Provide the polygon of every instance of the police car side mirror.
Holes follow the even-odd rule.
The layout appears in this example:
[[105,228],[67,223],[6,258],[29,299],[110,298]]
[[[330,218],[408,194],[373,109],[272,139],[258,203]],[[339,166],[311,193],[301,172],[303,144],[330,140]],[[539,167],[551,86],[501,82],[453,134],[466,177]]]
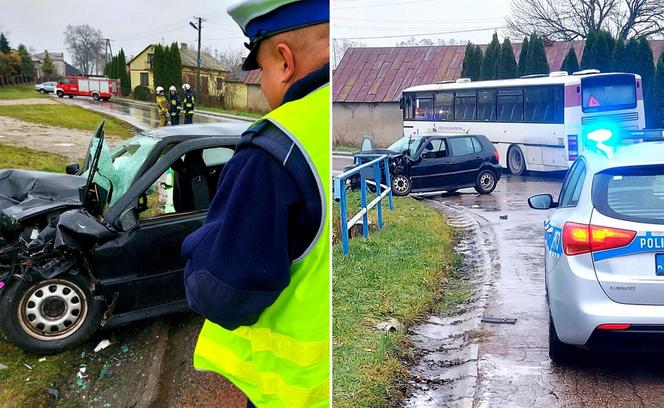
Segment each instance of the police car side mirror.
[[530,208],[538,210],[545,210],[557,207],[557,203],[553,199],[552,194],[541,194],[532,196],[528,199],[528,203]]

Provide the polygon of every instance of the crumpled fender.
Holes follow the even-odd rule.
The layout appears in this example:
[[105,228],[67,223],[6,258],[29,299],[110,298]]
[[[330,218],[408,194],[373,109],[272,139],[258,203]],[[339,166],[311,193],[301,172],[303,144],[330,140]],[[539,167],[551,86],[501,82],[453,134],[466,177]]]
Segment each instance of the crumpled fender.
[[94,216],[82,209],[75,209],[63,213],[59,216],[55,226],[55,236],[53,245],[55,249],[69,248],[80,252],[84,252],[89,249],[97,242],[106,240],[112,238],[115,234],[111,227],[102,223]]

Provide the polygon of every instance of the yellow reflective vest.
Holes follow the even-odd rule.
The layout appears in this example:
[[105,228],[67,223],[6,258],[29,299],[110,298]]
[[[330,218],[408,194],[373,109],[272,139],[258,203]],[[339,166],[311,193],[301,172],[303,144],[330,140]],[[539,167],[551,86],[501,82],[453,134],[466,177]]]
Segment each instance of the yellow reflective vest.
[[329,407],[330,367],[330,288],[329,284],[330,252],[328,210],[330,177],[329,110],[329,83],[300,99],[285,104],[260,119],[270,121],[287,134],[304,153],[317,180],[324,214],[317,236],[305,253],[290,265],[291,282],[274,303],[265,310],[254,325],[240,327],[232,331],[206,320],[200,334],[194,354],[195,369],[217,372],[227,378],[242,390],[257,407],[282,408]]

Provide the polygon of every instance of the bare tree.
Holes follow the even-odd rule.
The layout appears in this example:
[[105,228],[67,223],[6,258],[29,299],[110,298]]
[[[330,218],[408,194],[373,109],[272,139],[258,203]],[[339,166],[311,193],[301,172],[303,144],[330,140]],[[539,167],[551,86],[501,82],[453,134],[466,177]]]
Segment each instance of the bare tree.
[[236,99],[243,86],[241,80],[242,78],[237,74],[240,72],[240,68],[247,54],[246,50],[239,48],[228,48],[230,49],[219,50],[215,49],[214,52],[209,52],[213,55],[225,66],[231,71],[224,82],[222,91],[220,97],[220,103],[223,109],[244,109],[244,106],[235,106]]
[[333,39],[333,70],[337,67],[346,52],[349,48],[362,47],[366,47],[366,44],[364,43],[353,41],[346,39]]
[[512,0],[511,15],[506,19],[507,31],[508,35],[519,38],[535,33],[551,40],[572,40],[586,37],[592,31],[603,29],[625,39],[631,35],[638,36],[645,36],[662,35],[664,31],[664,3],[660,0]]
[[97,73],[103,61],[103,54],[104,42],[102,32],[88,25],[78,25],[76,26],[68,25],[64,32],[64,38],[68,51],[71,53],[74,63],[84,74]]

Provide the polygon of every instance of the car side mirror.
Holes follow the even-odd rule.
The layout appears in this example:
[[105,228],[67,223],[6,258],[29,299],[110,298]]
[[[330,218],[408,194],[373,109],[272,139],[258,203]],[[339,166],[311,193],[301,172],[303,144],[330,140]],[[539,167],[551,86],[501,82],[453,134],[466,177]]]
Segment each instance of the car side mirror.
[[71,163],[66,166],[66,174],[71,175],[78,175],[80,170],[80,166],[79,163]]
[[557,207],[557,203],[553,199],[552,194],[541,194],[532,196],[528,199],[528,203],[530,208],[538,210],[545,210]]
[[139,223],[138,211],[134,207],[130,207],[122,213],[118,220],[118,224],[119,228],[123,231],[129,231],[135,228]]

